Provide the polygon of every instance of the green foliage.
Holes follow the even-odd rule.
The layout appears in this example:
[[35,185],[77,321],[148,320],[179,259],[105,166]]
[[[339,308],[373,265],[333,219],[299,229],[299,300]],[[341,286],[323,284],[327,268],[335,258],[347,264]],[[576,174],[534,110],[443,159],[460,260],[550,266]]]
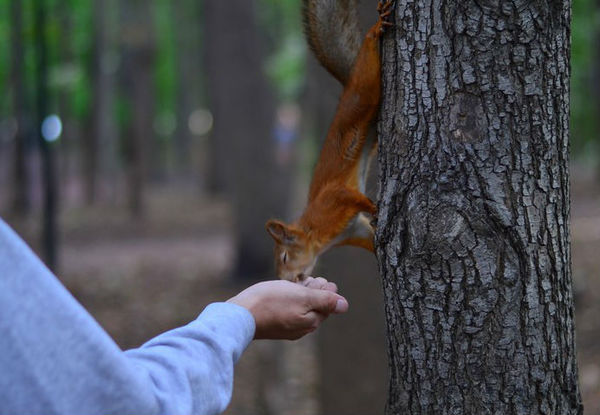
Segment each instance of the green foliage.
[[304,78],[306,49],[304,41],[301,37],[290,35],[286,39],[281,47],[272,55],[268,59],[266,65],[266,70],[269,77],[276,86],[279,93],[280,98],[286,101],[293,101],[297,99],[300,93]]
[[71,67],[73,71],[70,88],[70,104],[73,115],[78,119],[88,119],[91,109],[91,102],[92,98],[91,94],[92,88],[89,69],[90,65],[92,44],[92,39],[90,35],[90,29],[93,18],[89,0],[71,0],[71,5],[70,10],[66,12],[72,15],[71,20],[72,29],[71,33],[66,33],[64,38],[70,38],[71,46],[71,56],[67,67]]
[[89,1],[75,0],[63,0],[55,6],[49,25],[52,37],[49,38],[52,56],[50,72],[50,84],[52,96],[56,97],[64,94],[67,98],[67,106],[65,116],[72,117],[83,122],[88,119],[91,108],[91,94],[92,88],[90,76],[90,64],[92,44],[91,28],[93,23],[92,8]]
[[298,99],[304,79],[305,67],[306,47],[302,32],[301,17],[301,1],[295,0],[259,0],[257,13],[260,26],[264,29],[270,44],[271,53],[266,62],[265,70],[278,93],[280,100],[287,101],[293,101]]
[[[48,8],[48,23],[46,38],[49,45],[49,57],[52,104],[53,112],[57,109],[56,96],[67,93],[69,105],[67,116],[84,124],[88,118],[91,110],[92,86],[90,82],[93,12],[93,3],[89,0],[44,0]],[[598,102],[600,91],[600,55],[595,44],[599,39],[600,16],[597,0],[572,0],[572,34],[571,123],[573,148],[576,154],[587,149],[591,143],[600,143],[600,106]],[[259,25],[267,41],[269,53],[265,63],[265,70],[276,89],[281,101],[293,101],[298,99],[304,81],[305,71],[306,44],[302,33],[301,14],[301,0],[257,0],[257,14]],[[155,7],[154,16],[156,45],[157,49],[155,75],[157,114],[164,117],[176,113],[176,87],[177,83],[176,56],[177,49],[173,16],[173,7],[184,7],[179,3],[162,0],[152,0]],[[12,102],[10,74],[11,63],[10,20],[10,5],[12,0],[0,0],[0,40],[4,46],[0,50],[0,86],[5,93],[0,96],[0,118],[4,118],[12,112]],[[36,0],[22,0],[24,26],[22,36],[25,59],[24,72],[28,105],[32,108],[35,96],[35,56],[33,7]],[[115,25],[118,20],[118,5],[116,1],[109,1],[111,25]],[[129,111],[123,103],[116,105],[120,120],[126,123]],[[118,59],[115,55],[115,66]]]
[[[10,49],[13,45],[8,42],[1,42],[9,47],[0,47],[0,85],[10,85]],[[10,28],[8,18],[10,15],[10,6],[9,2],[5,0],[0,2],[0,39],[10,39]],[[0,114],[6,114],[10,106],[10,94],[5,93],[0,96]]]
[[[596,0],[574,0],[572,6],[572,20],[571,31],[572,35],[571,56],[571,115],[572,147],[576,155],[586,150],[590,145],[599,141],[599,128],[598,117],[600,109],[598,98],[600,91],[600,85],[597,85],[600,80],[600,56],[597,49],[596,42],[599,38],[600,15]],[[597,72],[594,78],[594,72]]]

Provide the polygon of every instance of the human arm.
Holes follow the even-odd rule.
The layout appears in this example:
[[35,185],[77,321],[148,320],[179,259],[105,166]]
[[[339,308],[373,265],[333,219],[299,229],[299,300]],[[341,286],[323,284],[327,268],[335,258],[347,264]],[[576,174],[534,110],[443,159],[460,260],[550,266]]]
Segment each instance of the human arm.
[[254,335],[254,319],[248,311],[236,305],[221,303],[210,305],[196,320],[185,326],[160,335],[139,348],[124,353],[98,324],[68,292],[13,231],[0,219],[0,414],[133,414],[208,414],[221,412],[230,400],[233,366]]
[[231,396],[233,366],[254,335],[255,317],[246,309],[235,304],[219,303],[209,305],[198,318],[186,326],[175,329],[154,338],[138,349],[122,352],[114,342],[10,228],[0,219],[0,369],[0,415],[23,413],[31,415],[71,414],[215,414],[223,410]]

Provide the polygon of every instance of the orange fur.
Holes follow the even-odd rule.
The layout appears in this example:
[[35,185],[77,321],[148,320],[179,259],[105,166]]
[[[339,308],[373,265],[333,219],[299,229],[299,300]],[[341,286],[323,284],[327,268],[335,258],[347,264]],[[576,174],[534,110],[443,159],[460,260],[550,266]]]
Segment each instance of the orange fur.
[[381,67],[379,42],[384,26],[389,25],[385,19],[389,14],[390,1],[380,6],[380,18],[366,35],[340,99],[336,113],[321,151],[310,186],[307,205],[301,217],[291,225],[275,220],[268,221],[266,227],[275,241],[276,272],[279,278],[295,281],[303,278],[311,272],[319,255],[333,245],[353,245],[373,251],[373,229],[369,222],[361,213],[365,213],[373,219],[378,211],[373,202],[361,192],[360,183],[364,179],[361,175],[361,163],[367,163],[374,152],[375,140],[365,149],[368,132],[378,111],[381,94]]

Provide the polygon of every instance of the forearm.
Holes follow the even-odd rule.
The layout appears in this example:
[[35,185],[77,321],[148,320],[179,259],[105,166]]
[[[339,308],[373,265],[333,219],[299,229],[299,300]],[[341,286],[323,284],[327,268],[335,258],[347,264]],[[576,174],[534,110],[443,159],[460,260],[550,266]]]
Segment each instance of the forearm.
[[139,348],[124,353],[43,265],[24,243],[0,219],[0,368],[0,414],[125,414],[172,414],[217,413],[228,403],[231,392],[233,364],[254,335],[254,320],[246,310],[231,304],[210,306],[198,319],[186,326],[161,335]]
[[234,304],[215,303],[208,306],[198,318],[186,326],[178,328],[163,334],[151,340],[138,349],[128,350],[125,354],[152,382],[160,413],[173,414],[216,414],[222,412],[230,401],[233,382],[233,366],[254,336],[254,319],[247,310]]

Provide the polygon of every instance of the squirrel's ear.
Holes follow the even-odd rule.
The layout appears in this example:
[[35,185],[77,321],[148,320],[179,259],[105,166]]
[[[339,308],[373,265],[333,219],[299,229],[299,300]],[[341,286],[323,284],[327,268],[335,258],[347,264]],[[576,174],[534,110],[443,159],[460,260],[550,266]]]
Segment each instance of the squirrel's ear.
[[296,241],[296,236],[288,229],[287,225],[280,221],[271,219],[266,224],[266,230],[273,238],[277,243],[284,244],[288,245]]

